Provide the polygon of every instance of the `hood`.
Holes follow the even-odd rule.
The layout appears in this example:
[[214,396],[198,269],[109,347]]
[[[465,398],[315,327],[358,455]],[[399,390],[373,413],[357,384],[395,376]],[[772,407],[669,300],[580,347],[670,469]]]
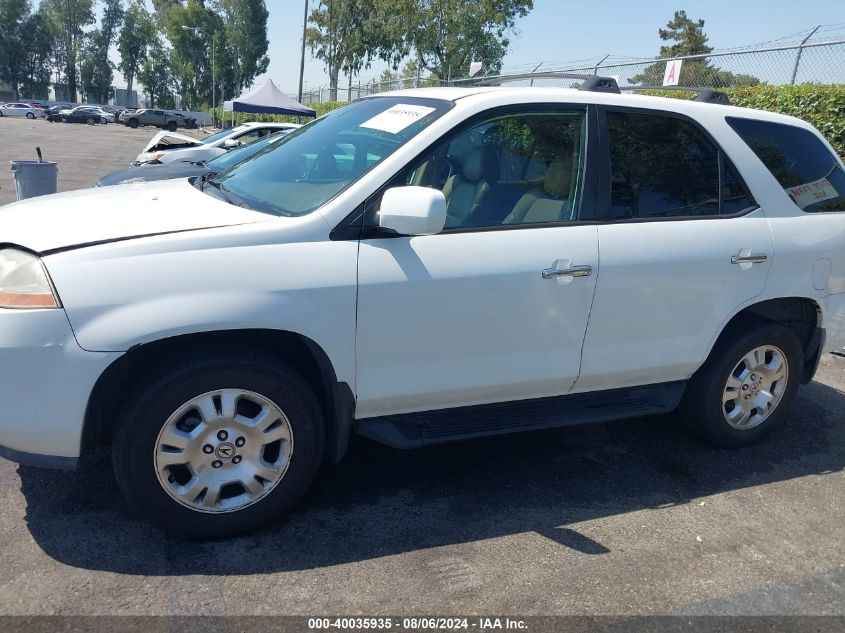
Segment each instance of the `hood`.
[[22,246],[38,253],[88,244],[174,232],[266,221],[272,216],[225,203],[194,188],[186,178],[112,187],[85,189],[66,193],[37,197],[0,207],[0,242]]
[[142,152],[146,153],[176,147],[182,148],[191,146],[195,146],[203,144],[199,140],[190,136],[176,132],[162,131],[152,137]]
[[104,186],[148,182],[179,178],[185,178],[203,175],[213,170],[204,165],[190,162],[176,162],[157,165],[146,165],[113,172],[102,177],[97,182],[97,186]]

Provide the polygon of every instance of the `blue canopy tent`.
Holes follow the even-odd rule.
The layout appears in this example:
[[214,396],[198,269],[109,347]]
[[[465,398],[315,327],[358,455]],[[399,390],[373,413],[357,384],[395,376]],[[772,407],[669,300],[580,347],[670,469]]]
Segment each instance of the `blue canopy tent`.
[[224,101],[223,110],[229,112],[242,112],[299,116],[316,117],[316,111],[299,103],[294,99],[282,93],[272,80],[268,79],[263,85],[232,100]]

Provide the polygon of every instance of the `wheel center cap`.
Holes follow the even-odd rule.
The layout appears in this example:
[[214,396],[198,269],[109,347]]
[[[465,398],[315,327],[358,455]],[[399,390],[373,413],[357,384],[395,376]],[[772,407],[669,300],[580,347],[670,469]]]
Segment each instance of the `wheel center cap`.
[[218,459],[229,461],[235,454],[235,447],[233,443],[227,442],[222,442],[216,447],[215,454]]

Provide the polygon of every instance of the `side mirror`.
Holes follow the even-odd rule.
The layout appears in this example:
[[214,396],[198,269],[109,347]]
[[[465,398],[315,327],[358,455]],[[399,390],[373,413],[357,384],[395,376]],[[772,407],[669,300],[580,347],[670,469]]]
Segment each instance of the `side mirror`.
[[225,149],[230,150],[228,149],[233,149],[238,147],[242,144],[237,140],[233,139],[227,139],[222,144]]
[[379,226],[391,232],[409,236],[438,234],[444,228],[446,217],[446,200],[444,195],[440,190],[415,186],[396,187],[386,190],[382,198],[379,214]]

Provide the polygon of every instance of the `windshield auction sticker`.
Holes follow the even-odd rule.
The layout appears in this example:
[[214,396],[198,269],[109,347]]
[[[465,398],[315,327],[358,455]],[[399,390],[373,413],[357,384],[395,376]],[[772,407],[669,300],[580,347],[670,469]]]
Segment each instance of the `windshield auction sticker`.
[[787,192],[799,208],[803,209],[815,203],[837,198],[840,195],[827,178],[822,178],[816,181],[792,187],[786,188]]
[[390,133],[391,134],[396,134],[412,124],[435,110],[435,108],[424,106],[405,104],[396,104],[390,108],[361,124],[360,127],[373,129]]

